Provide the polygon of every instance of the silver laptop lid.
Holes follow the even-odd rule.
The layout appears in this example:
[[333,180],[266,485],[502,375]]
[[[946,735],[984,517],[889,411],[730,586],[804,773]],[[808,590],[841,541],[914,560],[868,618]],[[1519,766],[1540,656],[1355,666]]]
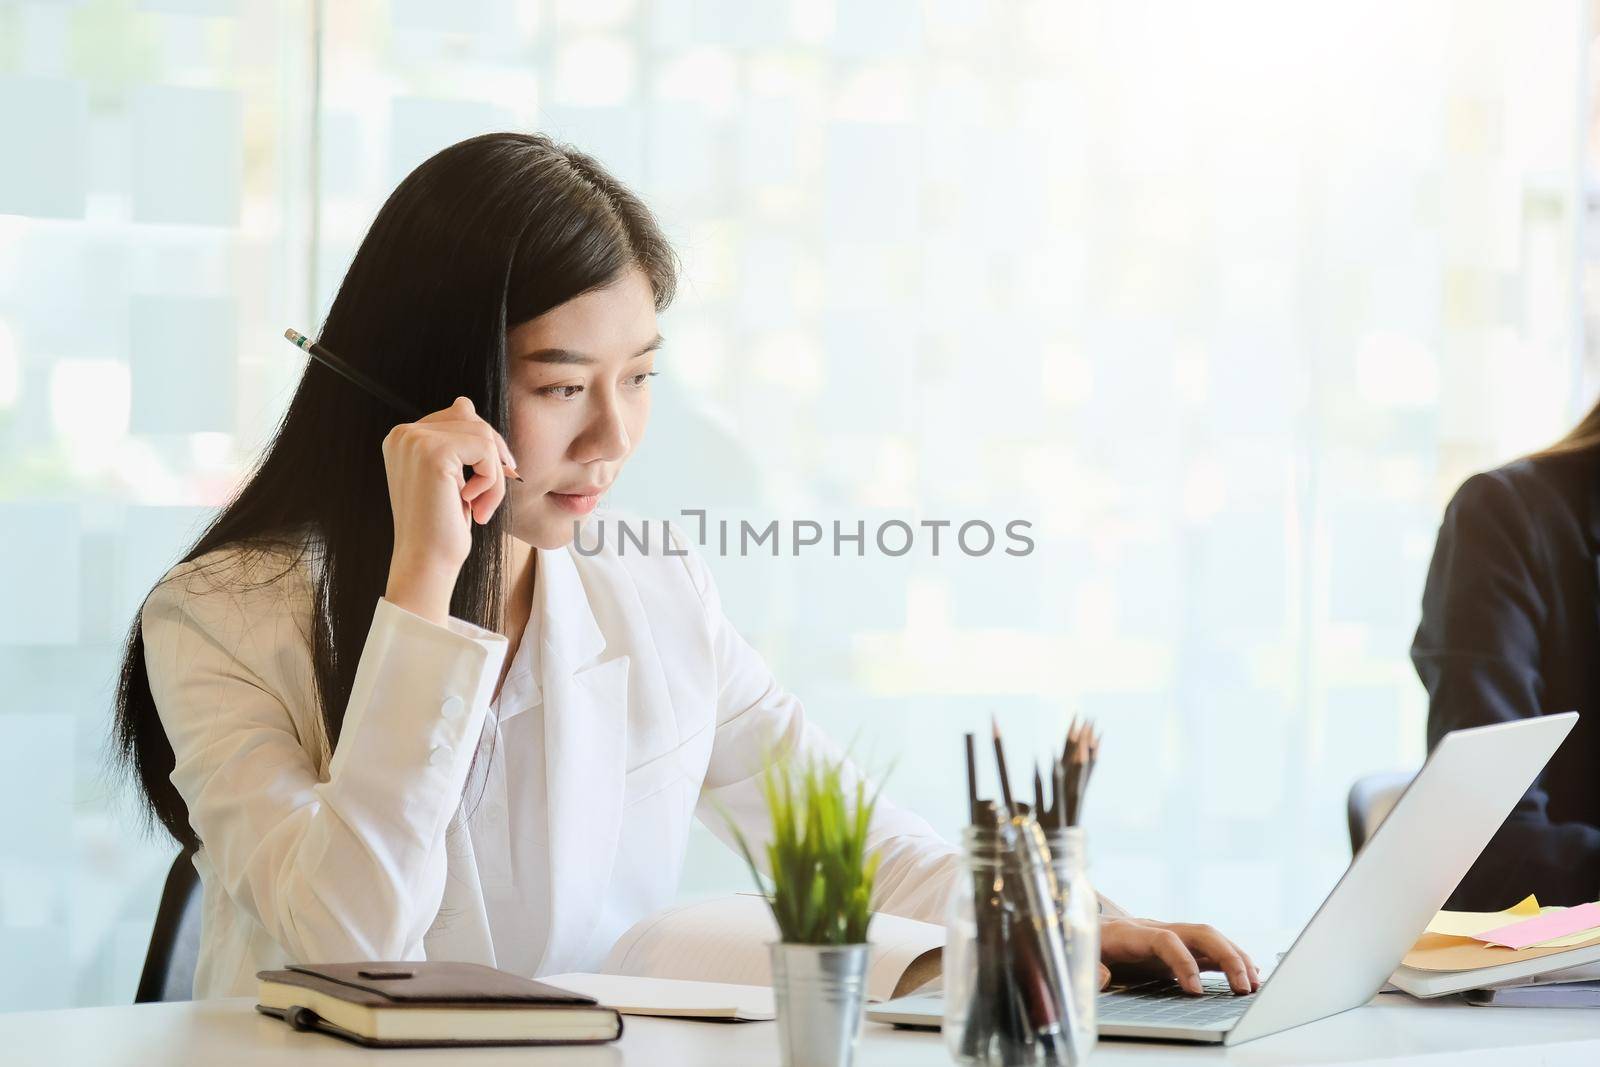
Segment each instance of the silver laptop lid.
[[1230,1045],[1283,1030],[1364,1004],[1380,989],[1576,723],[1576,711],[1452,732],[1442,738],[1414,780],[1323,903],[1225,1040]]

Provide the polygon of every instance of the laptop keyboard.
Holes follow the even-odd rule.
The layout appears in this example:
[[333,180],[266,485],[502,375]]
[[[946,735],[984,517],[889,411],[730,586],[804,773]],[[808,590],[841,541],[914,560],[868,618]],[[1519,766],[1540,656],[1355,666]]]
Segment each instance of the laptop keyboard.
[[1202,1026],[1235,1019],[1243,1014],[1253,1002],[1253,995],[1236,995],[1231,991],[1226,978],[1202,978],[1203,995],[1197,996],[1186,993],[1171,979],[1160,979],[1101,993],[1097,1002],[1097,1017],[1100,1022],[1151,1025]]

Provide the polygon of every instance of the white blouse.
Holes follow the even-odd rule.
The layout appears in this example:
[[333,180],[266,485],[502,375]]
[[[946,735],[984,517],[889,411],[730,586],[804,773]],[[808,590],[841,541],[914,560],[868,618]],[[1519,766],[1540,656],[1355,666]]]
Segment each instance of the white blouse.
[[[539,611],[533,611],[499,695],[492,704],[480,748],[480,773],[470,775],[464,806],[469,810],[468,825],[499,967],[516,973],[534,976],[543,953],[549,914],[548,841],[544,759],[544,709],[539,682]],[[488,798],[492,784],[494,797],[505,796],[505,803]]]
[[[441,627],[380,599],[362,653],[336,750],[330,755],[316,699],[308,639],[314,582],[311,560],[223,550],[173,569],[146,601],[142,614],[148,679],[176,759],[172,776],[203,846],[194,858],[204,889],[202,942],[195,996],[249,995],[256,971],[294,962],[443,959],[476,961],[530,976],[595,969],[622,931],[675,898],[692,817],[731,843],[724,813],[736,822],[759,858],[764,855],[766,813],[758,782],[764,753],[839,755],[724,616],[710,570],[675,528],[672,549],[618,554],[614,535],[596,555],[540,549],[531,618],[497,700],[490,700],[507,648],[505,637],[453,619]],[[879,910],[940,923],[956,867],[954,850],[920,818],[880,798],[868,844],[882,853],[874,903]]]

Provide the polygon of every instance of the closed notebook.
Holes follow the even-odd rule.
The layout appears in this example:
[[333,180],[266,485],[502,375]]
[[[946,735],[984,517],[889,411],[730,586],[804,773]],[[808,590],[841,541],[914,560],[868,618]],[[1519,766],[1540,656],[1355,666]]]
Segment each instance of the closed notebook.
[[452,962],[366,963],[291,965],[287,970],[259,972],[258,1011],[284,1020],[297,1029],[320,1030],[365,1046],[425,1046],[601,1043],[617,1039],[623,1030],[620,1014],[589,997],[481,965]]

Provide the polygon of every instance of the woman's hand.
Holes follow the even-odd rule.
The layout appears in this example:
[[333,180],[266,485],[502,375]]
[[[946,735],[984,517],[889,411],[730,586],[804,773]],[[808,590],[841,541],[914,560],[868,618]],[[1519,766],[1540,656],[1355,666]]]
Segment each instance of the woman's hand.
[[1258,970],[1248,955],[1209,925],[1172,924],[1140,919],[1103,919],[1101,926],[1100,988],[1106,988],[1114,968],[1119,975],[1140,976],[1171,974],[1185,991],[1196,995],[1203,992],[1199,975],[1201,970],[1219,970],[1226,974],[1233,992],[1239,994],[1255,992],[1261,984]]
[[[477,415],[470,400],[459,396],[450,407],[427,415],[416,422],[396,425],[382,444],[395,536],[385,597],[397,605],[442,625],[447,618],[454,584],[471,548],[471,523],[487,523],[505,498],[505,467],[516,468],[509,447],[497,431]],[[464,477],[463,467],[471,467],[472,477]]]

